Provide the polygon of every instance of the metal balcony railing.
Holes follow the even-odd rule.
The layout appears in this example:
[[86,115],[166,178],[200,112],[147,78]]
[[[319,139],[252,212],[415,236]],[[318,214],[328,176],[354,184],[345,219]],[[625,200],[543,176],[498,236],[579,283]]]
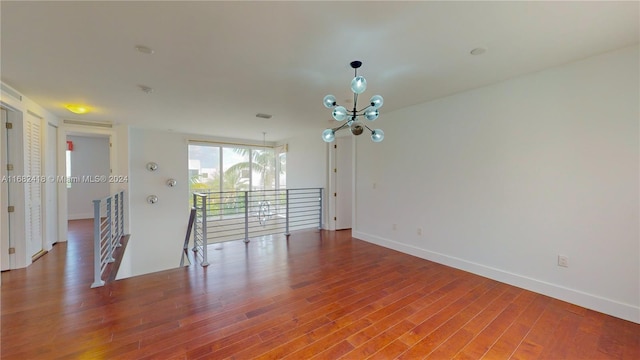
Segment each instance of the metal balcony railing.
[[[296,189],[221,192],[207,191],[200,191],[193,194],[193,216],[190,220],[188,235],[193,225],[193,249],[201,261],[202,266],[208,266],[206,247],[208,244],[234,240],[242,240],[249,242],[250,238],[275,234],[282,234],[289,235],[291,231],[312,228],[322,228],[323,188],[302,188]],[[189,235],[185,241],[186,250]]]

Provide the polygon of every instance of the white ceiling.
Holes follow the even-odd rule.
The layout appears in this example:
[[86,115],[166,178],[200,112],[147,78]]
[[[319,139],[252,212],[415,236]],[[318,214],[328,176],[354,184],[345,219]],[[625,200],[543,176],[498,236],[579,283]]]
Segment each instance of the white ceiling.
[[[322,106],[322,96],[332,92],[340,102],[353,96],[348,88],[354,71],[348,65],[353,59],[364,62],[359,74],[367,78],[368,88],[363,97],[381,94],[386,101],[376,125],[384,129],[386,112],[634,44],[639,42],[639,2],[179,2],[17,2],[1,0],[1,80],[64,119],[96,120],[232,138],[260,140],[265,130],[269,141],[281,140],[310,129],[320,131],[330,125],[330,111]],[[87,104],[95,110],[90,114],[74,115],[63,107],[70,103]],[[145,45],[156,51],[151,56],[135,51],[135,45]],[[470,50],[477,47],[489,48],[483,56],[471,56]],[[270,120],[255,118],[258,112],[274,115]],[[154,91],[147,95],[137,85],[151,86]]]

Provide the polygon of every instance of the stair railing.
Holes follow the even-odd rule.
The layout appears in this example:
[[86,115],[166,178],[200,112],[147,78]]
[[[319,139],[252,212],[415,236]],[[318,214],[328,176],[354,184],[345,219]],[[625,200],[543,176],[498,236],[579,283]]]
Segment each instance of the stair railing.
[[91,286],[93,288],[105,285],[103,274],[108,264],[115,261],[113,254],[116,247],[122,246],[121,240],[124,235],[124,191],[119,192],[102,199],[93,200],[94,210],[94,281]]

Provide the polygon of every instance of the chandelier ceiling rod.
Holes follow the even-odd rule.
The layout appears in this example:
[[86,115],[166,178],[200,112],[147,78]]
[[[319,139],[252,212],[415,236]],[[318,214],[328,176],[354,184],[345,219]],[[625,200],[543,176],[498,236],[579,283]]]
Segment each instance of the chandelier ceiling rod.
[[333,108],[332,116],[337,121],[342,121],[347,120],[347,122],[336,127],[327,129],[323,132],[322,137],[325,142],[332,142],[335,138],[335,133],[340,130],[349,127],[353,135],[359,135],[363,133],[365,128],[370,131],[372,141],[377,142],[381,142],[384,138],[384,132],[380,129],[372,129],[358,120],[358,117],[363,117],[369,121],[373,121],[377,119],[379,115],[379,109],[383,104],[383,98],[379,95],[374,95],[370,100],[367,106],[359,110],[357,108],[358,95],[362,93],[366,90],[366,80],[363,76],[358,76],[357,71],[362,65],[362,61],[352,61],[350,64],[354,71],[354,77],[351,83],[351,89],[354,93],[353,110],[348,110],[343,106],[337,104],[335,96],[331,95],[324,96],[323,105],[328,108]]

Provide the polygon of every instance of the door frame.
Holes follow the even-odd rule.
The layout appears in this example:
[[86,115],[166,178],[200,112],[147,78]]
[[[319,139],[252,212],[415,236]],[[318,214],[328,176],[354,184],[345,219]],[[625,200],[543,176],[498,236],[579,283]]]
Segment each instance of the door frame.
[[[117,160],[118,158],[117,147],[112,144],[118,144],[117,139],[116,130],[112,127],[105,128],[105,127],[77,125],[67,124],[63,121],[58,129],[58,174],[66,174],[66,156],[67,136],[83,136],[87,137],[96,136],[105,136],[109,138],[110,147],[109,150],[109,158],[111,174],[119,174]],[[66,242],[68,237],[68,190],[65,183],[58,183],[58,190],[59,197],[58,202],[58,218],[59,222],[58,229],[59,235],[57,240]],[[121,185],[111,181],[110,186],[110,193],[116,193]],[[125,221],[125,232],[129,232],[129,221]],[[128,194],[125,197],[125,207],[128,207],[127,200]]]
[[[328,176],[328,190],[325,196],[326,197],[327,211],[327,219],[325,227],[329,230],[336,230],[336,221],[333,219],[337,216],[336,211],[336,198],[332,195],[337,192],[337,187],[336,176],[338,163],[336,157],[335,145],[337,145],[337,142],[332,142],[327,144],[328,157],[329,157],[327,172]],[[351,227],[352,229],[356,228],[356,206],[355,208],[356,200],[356,161],[357,137],[350,134],[346,134],[341,137],[346,137],[348,136],[352,138],[351,145],[351,150],[349,153],[351,157],[351,195],[350,199],[351,203]]]
[[[46,249],[51,249],[54,244],[58,242],[60,238],[59,227],[59,214],[58,210],[59,206],[59,190],[57,181],[48,181],[45,185],[43,190],[45,202],[44,223],[45,232],[44,233]],[[58,138],[59,126],[48,121],[46,129],[47,134],[44,138],[43,150],[45,150],[45,165],[42,174],[48,177],[53,176],[58,180],[59,159],[58,152],[59,154]],[[54,199],[53,210],[48,206],[50,199]],[[53,137],[49,132],[53,128],[55,133]],[[50,146],[54,147],[54,151],[49,151]],[[47,171],[53,169],[52,175]],[[54,232],[49,232],[51,226]],[[53,165],[53,168],[49,166]]]
[[[31,256],[27,250],[27,242],[24,236],[26,203],[24,187],[14,182],[8,182],[2,185],[2,210],[2,228],[8,230],[1,233],[0,247],[2,266],[3,270],[23,268],[31,264]],[[12,123],[12,129],[10,130],[13,135],[8,147],[8,159],[5,155],[3,149],[2,162],[2,175],[7,174],[7,161],[13,165],[13,170],[10,175],[24,175],[24,134],[23,130],[24,120],[22,111],[0,100],[0,105],[7,113],[6,121]],[[2,123],[2,137],[6,140],[8,135],[6,127]],[[15,206],[15,211],[9,215],[6,207],[10,205]],[[10,196],[11,204],[9,204],[6,195]],[[8,258],[8,266],[3,265]],[[13,253],[9,254],[9,249],[13,249]],[[3,147],[7,146],[3,141]]]
[[[0,186],[0,199],[2,199],[2,208],[0,212],[0,232],[0,271],[9,270],[11,267],[12,258],[9,254],[10,242],[10,235],[9,231],[10,227],[10,222],[9,213],[4,208],[10,204],[8,200],[10,192],[9,189],[9,183],[3,181]],[[9,112],[3,105],[0,105],[2,116],[0,120],[0,167],[0,175],[3,179],[10,174],[7,168],[7,164],[11,162],[8,158],[11,151],[7,151],[9,144],[8,132],[5,124],[8,122]]]

